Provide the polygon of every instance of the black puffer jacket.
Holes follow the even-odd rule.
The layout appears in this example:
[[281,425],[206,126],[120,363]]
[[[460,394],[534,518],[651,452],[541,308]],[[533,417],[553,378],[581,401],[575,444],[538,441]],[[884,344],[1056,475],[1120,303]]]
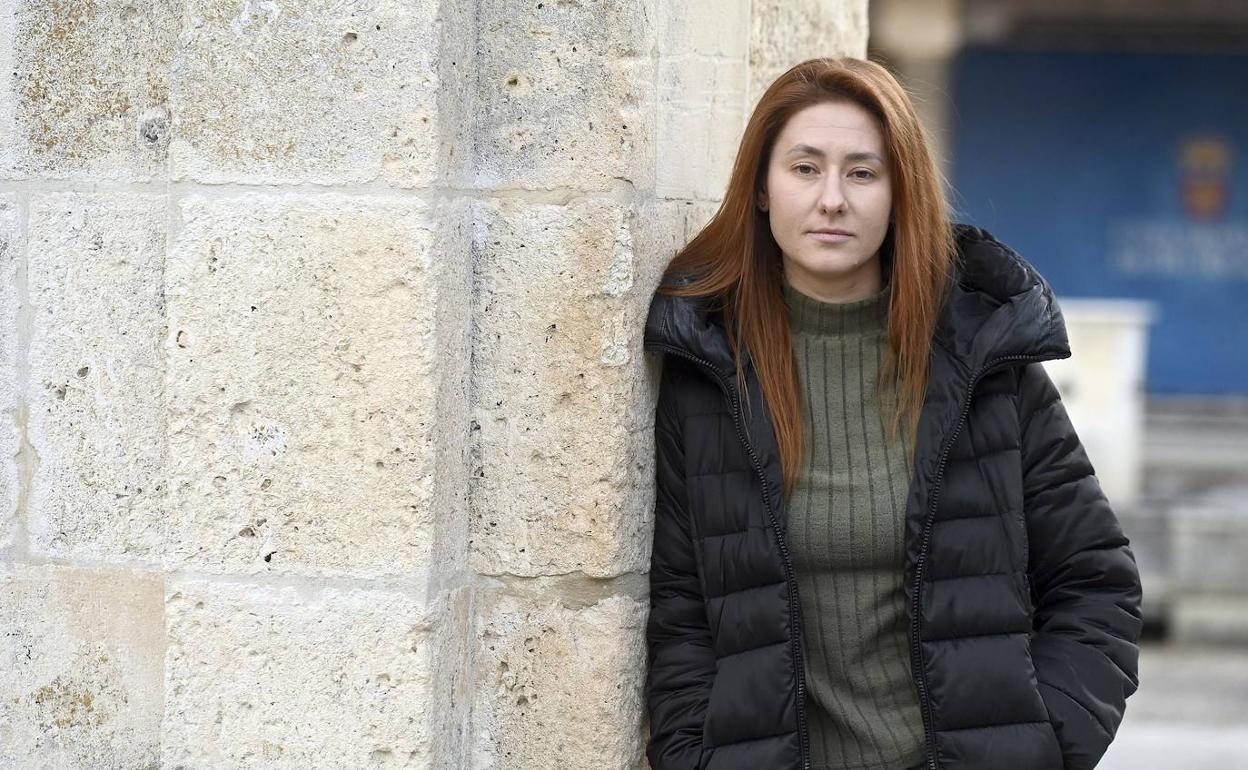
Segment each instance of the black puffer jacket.
[[[1070,357],[1065,326],[1049,285],[1026,261],[981,229],[957,223],[955,230],[963,263],[945,301],[931,353],[930,383],[918,430],[916,468],[907,503],[905,575],[912,671],[919,694],[930,770],[1088,770],[1100,760],[1122,720],[1126,698],[1136,690],[1141,588],[1134,556],[1041,361]],[[657,480],[648,637],[650,664],[645,692],[651,729],[647,753],[653,770],[790,770],[809,766],[799,606],[784,529],[786,517],[778,449],[753,368],[746,364],[750,416],[746,416],[722,322],[698,300],[654,294],[645,330],[645,349],[666,352],[655,424]]]

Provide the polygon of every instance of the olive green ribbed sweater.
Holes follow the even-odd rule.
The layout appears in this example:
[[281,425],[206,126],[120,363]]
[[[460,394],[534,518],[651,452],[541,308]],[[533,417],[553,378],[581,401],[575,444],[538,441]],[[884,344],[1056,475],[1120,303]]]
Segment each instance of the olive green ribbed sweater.
[[886,285],[876,296],[847,303],[824,302],[795,290],[786,280],[784,286],[802,392],[807,457],[788,506],[788,529],[802,612],[802,637],[807,693],[807,717],[813,770],[903,770],[924,759],[923,731],[918,696],[911,674],[903,587],[905,508],[912,468],[909,457],[910,437],[903,432],[899,441],[888,443],[885,425],[872,394],[887,343],[887,306],[891,287]]

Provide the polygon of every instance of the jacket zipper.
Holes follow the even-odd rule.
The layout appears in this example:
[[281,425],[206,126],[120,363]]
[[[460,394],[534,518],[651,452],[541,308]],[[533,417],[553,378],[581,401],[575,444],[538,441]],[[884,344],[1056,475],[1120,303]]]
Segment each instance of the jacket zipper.
[[809,749],[809,739],[805,718],[804,672],[800,642],[797,587],[789,551],[783,531],[773,510],[768,492],[768,483],[760,461],[742,428],[739,400],[736,390],[729,386],[720,370],[711,362],[696,356],[681,348],[665,344],[651,343],[647,347],[672,353],[702,365],[712,373],[732,405],[734,425],[739,439],[747,450],[760,481],[765,508],[771,525],[776,535],[783,560],[786,582],[789,587],[789,615],[791,631],[790,641],[795,663],[797,692],[797,711],[799,738],[799,752],[803,770],[810,770]]
[[970,379],[963,400],[963,405],[959,418],[943,446],[929,497],[929,509],[925,517],[914,579],[914,597],[911,609],[911,665],[915,672],[927,745],[927,769],[938,770],[930,704],[928,699],[926,676],[919,637],[921,622],[921,591],[924,563],[929,544],[931,526],[933,522],[948,454],[957,438],[969,413],[974,387],[982,377],[999,365],[1005,362],[1035,361],[1049,359],[1053,356],[1017,354],[995,358],[982,366]]

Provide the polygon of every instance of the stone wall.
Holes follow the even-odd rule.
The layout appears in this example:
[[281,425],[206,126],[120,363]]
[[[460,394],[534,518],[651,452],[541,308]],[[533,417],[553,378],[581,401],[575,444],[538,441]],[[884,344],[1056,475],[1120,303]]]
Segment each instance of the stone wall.
[[809,55],[866,55],[866,0],[368,2],[251,0],[0,2],[0,294],[0,768],[644,768],[644,633],[653,495],[652,417],[659,362],[641,352],[641,323],[665,262],[715,211],[747,112],[773,76]]

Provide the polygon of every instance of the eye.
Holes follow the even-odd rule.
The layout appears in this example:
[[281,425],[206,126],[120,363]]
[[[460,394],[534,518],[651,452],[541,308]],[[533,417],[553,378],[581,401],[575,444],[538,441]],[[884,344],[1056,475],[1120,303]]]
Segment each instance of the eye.
[[817,171],[818,169],[811,164],[807,163],[802,163],[795,166],[794,167],[795,170],[799,170],[799,175],[810,175],[808,174],[801,174],[799,169],[807,168]]
[[867,169],[857,169],[850,175],[856,175],[861,172],[866,174],[866,177],[858,177],[861,178],[872,178],[876,175],[871,171]]

